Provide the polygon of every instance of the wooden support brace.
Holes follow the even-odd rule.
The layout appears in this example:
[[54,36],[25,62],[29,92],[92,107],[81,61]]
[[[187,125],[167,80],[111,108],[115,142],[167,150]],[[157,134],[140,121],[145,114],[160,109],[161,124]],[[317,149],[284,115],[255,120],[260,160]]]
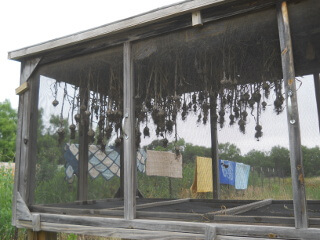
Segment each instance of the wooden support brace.
[[203,24],[201,13],[201,11],[199,10],[192,13],[192,26],[202,26]]
[[[142,209],[154,207],[163,206],[172,205],[187,202],[191,201],[190,200],[189,198],[185,199],[180,199],[165,201],[156,202],[150,203],[140,204],[136,206],[136,209]],[[122,207],[118,207],[114,208],[110,208],[107,210],[120,210],[124,208]]]
[[286,0],[277,4],[277,15],[279,35],[280,44],[284,85],[285,85],[288,126],[289,137],[290,159],[293,193],[293,197],[295,220],[295,224],[296,228],[307,228],[308,226],[307,205],[305,192],[304,177],[303,162],[302,157],[300,128],[297,97],[295,78],[295,74],[293,52],[290,29],[288,9]]
[[124,44],[124,56],[123,60],[124,64],[124,79],[123,77],[124,85],[124,116],[122,124],[123,134],[124,158],[124,219],[131,220],[136,218],[136,202],[137,176],[136,157],[135,134],[135,112],[134,83],[133,64],[131,44],[129,41]]
[[214,212],[211,214],[218,215],[235,215],[250,211],[251,210],[257,209],[266,206],[271,205],[272,201],[272,199],[268,199],[260,201],[259,201],[244,205],[235,207],[233,208],[222,210],[215,212]]
[[28,90],[29,90],[29,87],[28,82],[25,82],[22,84],[17,88],[15,90],[16,95],[20,95],[24,93]]

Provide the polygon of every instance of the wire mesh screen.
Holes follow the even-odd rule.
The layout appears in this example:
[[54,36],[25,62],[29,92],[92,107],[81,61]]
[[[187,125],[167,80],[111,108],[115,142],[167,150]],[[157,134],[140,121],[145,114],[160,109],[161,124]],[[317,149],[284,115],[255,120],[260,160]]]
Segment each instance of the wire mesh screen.
[[147,150],[146,175],[139,174],[139,189],[143,196],[157,198],[212,198],[213,185],[212,174],[212,152],[211,145],[212,135],[211,128],[217,128],[221,198],[226,199],[292,199],[288,145],[288,136],[284,89],[282,78],[281,61],[275,8],[216,22],[204,24],[202,28],[192,28],[135,43],[133,47],[134,55],[137,106],[136,110],[138,122],[137,127],[137,145],[143,146]]
[[[301,135],[302,153],[305,176],[304,183],[306,190],[307,199],[312,200],[320,200],[320,195],[319,189],[320,183],[320,169],[319,165],[320,161],[320,152],[319,148],[320,144],[319,119],[319,98],[320,94],[318,77],[320,70],[319,57],[320,51],[318,41],[319,33],[308,31],[307,37],[302,37],[300,33],[304,31],[308,27],[318,25],[316,24],[320,21],[318,1],[309,1],[313,3],[308,6],[308,1],[299,4],[299,8],[295,8],[294,5],[289,5],[289,11],[292,14],[300,14],[300,16],[305,16],[304,21],[300,21],[296,18],[292,18],[291,23],[291,31],[293,47],[293,51],[296,71],[298,75],[303,77],[297,79],[296,81],[298,98]],[[316,211],[312,210],[308,213],[310,218]],[[312,72],[307,70],[311,68],[315,68]],[[311,75],[303,76],[312,73],[316,78]],[[312,20],[309,18],[316,17]]]
[[307,199],[312,200],[319,200],[320,198],[319,188],[320,184],[320,169],[319,165],[320,161],[320,138],[318,114],[316,98],[315,91],[315,86],[313,76],[309,75],[304,77],[297,80],[298,92],[297,90],[298,97],[300,125],[301,129],[301,135],[302,153],[305,177],[305,184]]
[[120,183],[120,147],[121,143],[120,132],[122,114],[123,82],[122,78],[123,74],[122,47],[117,47],[97,53],[60,61],[42,66],[39,71],[40,78],[38,135],[37,144],[38,148],[36,186],[35,195],[36,203],[62,203],[73,202],[77,200],[113,198],[118,190]]

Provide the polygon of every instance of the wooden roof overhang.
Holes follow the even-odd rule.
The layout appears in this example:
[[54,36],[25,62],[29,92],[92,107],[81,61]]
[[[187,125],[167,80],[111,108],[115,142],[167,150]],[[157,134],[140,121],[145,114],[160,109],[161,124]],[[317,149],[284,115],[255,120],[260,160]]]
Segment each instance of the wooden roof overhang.
[[[43,64],[85,54],[94,52],[130,41],[135,41],[185,29],[192,29],[192,13],[200,10],[202,15],[202,22],[204,26],[208,23],[259,10],[274,7],[278,0],[260,0],[256,1],[248,0],[196,0],[192,1],[187,1],[161,8],[133,17],[67,36],[21,49],[9,52],[8,58],[19,61],[23,61],[34,58],[41,57],[41,64]],[[294,0],[289,2],[289,14],[291,23],[296,72],[296,75],[304,75],[319,72],[320,50],[319,44],[320,40],[320,28],[319,3],[315,0],[308,0],[298,1]],[[268,34],[277,34],[277,29],[270,29],[271,19],[265,19],[261,10],[262,16],[254,21],[247,21],[242,24],[246,24],[245,28],[254,31],[261,29]],[[201,38],[202,32],[198,32],[199,36],[193,36]],[[277,41],[275,46],[279,45]]]

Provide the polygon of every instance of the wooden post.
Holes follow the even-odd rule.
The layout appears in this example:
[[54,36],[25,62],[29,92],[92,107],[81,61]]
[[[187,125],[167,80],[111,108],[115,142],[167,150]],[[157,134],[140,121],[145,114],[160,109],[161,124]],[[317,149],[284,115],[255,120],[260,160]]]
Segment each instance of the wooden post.
[[320,133],[320,78],[319,73],[317,73],[313,75],[314,77],[315,93],[317,106],[318,116],[319,131]]
[[216,101],[216,96],[211,96],[210,99],[210,113],[211,133],[211,143],[212,163],[212,167],[213,195],[213,199],[219,199],[220,197],[220,188],[219,167],[218,146],[217,124]]
[[37,155],[37,141],[38,119],[38,106],[39,92],[40,76],[36,76],[31,79],[30,84],[31,101],[31,106],[29,106],[30,110],[30,114],[29,137],[29,148],[28,157],[29,165],[27,173],[28,174],[27,181],[28,186],[26,194],[27,193],[25,201],[27,205],[32,205],[34,202],[35,180],[36,173]]
[[136,179],[137,172],[136,161],[135,131],[135,103],[134,92],[135,84],[134,86],[133,67],[133,62],[130,42],[126,42],[124,45],[124,87],[124,113],[123,124],[122,128],[124,131],[123,135],[124,153],[124,218],[129,220],[136,219],[136,190],[137,186]]
[[47,232],[43,231],[35,232],[31,230],[28,230],[27,234],[28,238],[28,240],[57,240],[57,233],[51,232]]
[[37,115],[39,83],[39,78],[33,78],[33,74],[41,59],[37,58],[21,63],[20,85],[24,84],[28,81],[30,88],[19,95],[18,124],[17,130],[16,145],[15,167],[14,186],[12,206],[12,223],[15,227],[16,223],[17,192],[20,192],[25,202],[29,204],[33,202],[33,196],[35,176],[36,150],[35,152],[37,129]]
[[293,197],[295,220],[295,228],[307,228],[308,224],[307,207],[305,191],[303,165],[301,145],[300,127],[298,109],[295,79],[295,74],[293,54],[289,22],[287,2],[284,1],[277,4],[277,15],[282,62],[283,78],[285,87],[288,125],[289,135],[290,159],[293,193]]
[[[78,184],[78,193],[77,191],[79,201],[86,201],[88,197],[88,136],[89,122],[88,118],[85,113],[86,109],[80,109],[80,114],[81,118],[79,130],[79,151]],[[89,90],[82,86],[80,90],[80,99],[81,105],[85,105],[87,107],[88,102]]]

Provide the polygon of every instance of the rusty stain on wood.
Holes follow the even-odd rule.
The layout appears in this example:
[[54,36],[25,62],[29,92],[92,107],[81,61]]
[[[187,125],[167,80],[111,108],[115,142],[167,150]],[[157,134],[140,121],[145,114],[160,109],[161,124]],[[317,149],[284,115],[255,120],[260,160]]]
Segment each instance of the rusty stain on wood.
[[277,235],[273,233],[269,233],[268,236],[268,237],[272,239],[277,238]]
[[293,84],[294,83],[294,79],[290,79],[289,78],[288,83],[289,86]]
[[281,5],[281,9],[282,11],[284,24],[288,25],[289,24],[288,20],[289,18],[288,13],[287,9],[288,10],[287,6],[287,2],[285,1],[283,1]]
[[300,173],[299,176],[299,182],[302,184],[304,184],[304,178],[302,173]]
[[282,52],[281,54],[283,55],[288,52],[288,49],[286,47]]

